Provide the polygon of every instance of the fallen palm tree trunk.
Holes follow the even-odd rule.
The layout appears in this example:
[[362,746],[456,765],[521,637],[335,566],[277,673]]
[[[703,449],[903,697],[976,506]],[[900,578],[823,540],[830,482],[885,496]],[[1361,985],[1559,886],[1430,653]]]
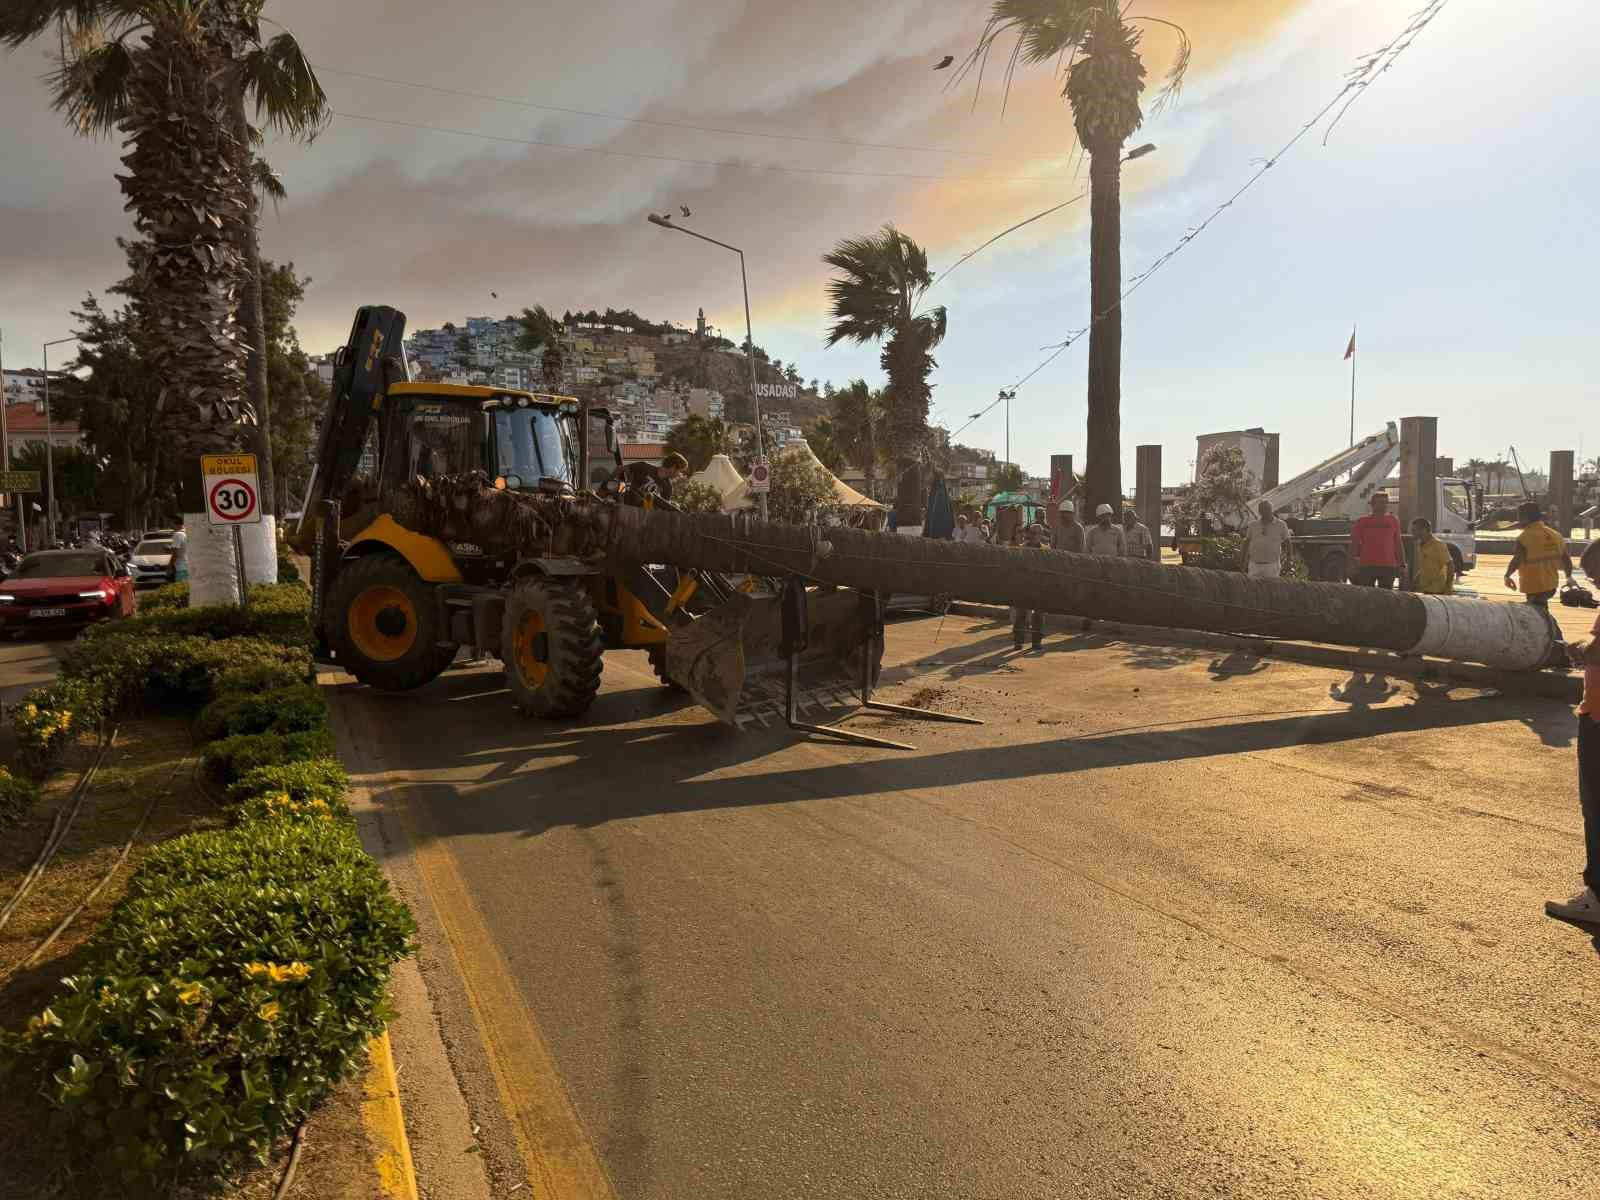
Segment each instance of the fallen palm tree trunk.
[[[984,546],[855,530],[763,524],[741,515],[691,514],[626,506],[592,498],[544,497],[495,491],[476,504],[443,490],[419,496],[420,517],[441,537],[493,544],[516,543],[523,552],[558,553],[766,576],[796,575],[814,582],[881,593],[930,594],[1147,625],[1391,650],[1523,670],[1555,665],[1562,660],[1561,634],[1547,613],[1530,606],[1318,583],[1252,579],[1242,574],[1036,549]],[[531,536],[538,545],[519,546]]]

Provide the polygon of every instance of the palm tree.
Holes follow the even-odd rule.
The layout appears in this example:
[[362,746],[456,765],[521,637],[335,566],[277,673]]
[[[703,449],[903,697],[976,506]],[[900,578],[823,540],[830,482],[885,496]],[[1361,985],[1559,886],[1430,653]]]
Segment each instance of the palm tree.
[[829,421],[834,440],[845,461],[861,469],[865,476],[865,493],[875,499],[875,475],[882,448],[890,439],[887,403],[884,393],[870,388],[864,380],[856,379],[829,398]]
[[1190,47],[1185,31],[1168,21],[1129,15],[1122,0],[994,0],[985,29],[961,70],[981,69],[997,39],[1012,33],[1017,39],[1004,75],[1008,88],[1017,63],[1064,63],[1063,95],[1071,110],[1076,134],[1090,161],[1091,222],[1090,235],[1091,303],[1088,362],[1086,464],[1088,504],[1121,504],[1120,377],[1122,343],[1120,225],[1120,170],[1125,142],[1144,122],[1140,102],[1147,72],[1138,52],[1143,22],[1160,24],[1177,31],[1180,49],[1157,106],[1176,95],[1187,69]]
[[[283,47],[251,58],[224,6],[200,0],[45,0],[0,6],[0,41],[15,47],[56,26],[64,55],[54,78],[57,106],[79,132],[92,136],[118,129],[125,139],[124,174],[117,177],[140,236],[150,245],[135,287],[152,325],[152,364],[164,382],[164,426],[180,458],[248,446],[257,436],[258,414],[244,396],[245,349],[238,332],[235,307],[245,271],[241,252],[252,211],[250,146],[235,133],[236,98],[251,72],[270,77],[284,62]],[[199,505],[194,503],[192,603],[229,602],[235,596],[227,552],[210,546],[210,535],[198,519]],[[254,560],[276,562],[270,548]]]
[[[224,271],[233,283],[238,307],[223,324],[236,320],[244,355],[242,406],[235,410],[241,439],[253,442],[259,461],[263,511],[272,513],[274,493],[266,339],[261,305],[261,268],[257,230],[261,198],[282,199],[284,192],[278,177],[254,154],[262,133],[248,118],[247,105],[253,101],[258,125],[307,141],[323,127],[330,113],[326,97],[296,39],[286,31],[265,39],[260,26],[261,0],[37,0],[33,3],[0,5],[0,41],[16,47],[55,26],[62,49],[61,65],[52,78],[55,105],[81,135],[104,136],[119,128],[129,133],[139,66],[168,30],[179,30],[215,76],[207,83],[226,100],[225,124],[232,141],[234,203],[243,203],[243,213],[231,213],[225,225],[239,258],[238,264],[205,264]],[[147,88],[142,103],[163,106],[159,88]],[[259,558],[271,575],[277,556],[267,552]],[[123,179],[136,213],[145,215]]]
[[875,234],[843,240],[822,261],[839,273],[828,284],[831,320],[826,345],[848,340],[860,344],[881,340],[880,364],[889,378],[886,393],[897,473],[896,514],[901,525],[918,524],[924,499],[921,468],[931,391],[927,378],[936,363],[930,352],[945,338],[948,317],[943,306],[919,313],[919,303],[933,281],[924,249],[890,224]]
[[1470,458],[1464,465],[1464,469],[1468,477],[1475,484],[1481,483],[1486,464],[1484,460],[1477,458]]
[[529,353],[542,348],[542,370],[548,389],[560,390],[563,362],[561,342],[564,335],[564,326],[541,305],[524,309],[519,319],[521,329],[517,343],[519,349]]

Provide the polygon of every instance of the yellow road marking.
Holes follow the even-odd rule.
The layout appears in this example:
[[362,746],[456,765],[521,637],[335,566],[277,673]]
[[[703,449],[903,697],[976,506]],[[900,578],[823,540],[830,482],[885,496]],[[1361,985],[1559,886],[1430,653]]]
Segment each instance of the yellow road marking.
[[521,997],[447,845],[430,829],[416,828],[423,819],[412,804],[402,803],[400,807],[418,867],[458,964],[472,1011],[503,1103],[518,1142],[530,1188],[539,1200],[615,1200],[615,1191],[560,1076],[553,1057],[534,1016]]
[[375,1154],[374,1163],[383,1193],[398,1200],[418,1200],[418,1191],[413,1162],[406,1134],[389,1036],[386,1031],[369,1042],[369,1067],[361,1109],[363,1121]]

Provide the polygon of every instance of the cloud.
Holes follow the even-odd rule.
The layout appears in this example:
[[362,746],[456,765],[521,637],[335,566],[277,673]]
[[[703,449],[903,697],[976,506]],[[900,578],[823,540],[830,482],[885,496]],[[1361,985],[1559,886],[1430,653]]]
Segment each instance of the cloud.
[[[417,325],[540,301],[557,308],[623,305],[683,320],[701,305],[730,328],[743,318],[732,257],[644,224],[645,214],[687,204],[696,215],[687,224],[746,248],[759,325],[821,329],[822,253],[840,238],[894,220],[946,264],[996,230],[1077,190],[1070,117],[1045,67],[1019,73],[1004,116],[992,73],[981,94],[929,69],[938,55],[967,52],[988,8],[975,0],[887,0],[866,10],[853,0],[651,0],[536,6],[505,0],[441,9],[411,0],[283,1],[268,10],[303,41],[340,112],[501,137],[504,142],[341,117],[311,147],[273,141],[267,151],[291,191],[279,214],[265,217],[263,248],[315,278],[299,323],[306,346],[324,350],[343,338],[354,305],[386,300],[407,310]],[[73,139],[49,110],[39,77],[49,64],[40,50],[28,47],[0,71],[0,160],[29,166],[0,176],[0,312],[29,339],[67,325],[70,304],[117,279],[121,264],[111,238],[128,228],[114,182],[116,146]],[[1171,0],[1160,13],[1186,25],[1195,42],[1195,86],[1202,86],[1305,6],[1304,0]],[[619,116],[809,137],[941,148],[941,154],[695,131],[558,113],[354,77],[344,71]],[[1060,244],[1084,218],[1070,212],[1008,242],[994,260]],[[1185,157],[1163,152],[1128,187],[1146,188],[1180,167]],[[1155,26],[1147,46],[1154,77],[1171,51],[1171,38]],[[519,144],[533,139],[607,151],[605,155]],[[996,277],[973,270],[962,288],[994,288]]]

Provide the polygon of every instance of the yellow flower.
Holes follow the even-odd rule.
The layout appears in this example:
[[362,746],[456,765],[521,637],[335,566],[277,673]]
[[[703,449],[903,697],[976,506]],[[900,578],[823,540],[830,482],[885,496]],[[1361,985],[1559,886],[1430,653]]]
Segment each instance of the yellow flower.
[[20,711],[25,718],[32,719],[38,715],[37,705],[29,701],[21,706]]
[[318,798],[308,802],[310,808],[314,810],[327,810],[328,806],[325,800]]
[[267,969],[267,976],[273,984],[279,984],[287,982],[299,982],[308,977],[311,972],[311,968],[303,962],[296,962],[288,965],[268,964]]
[[265,978],[269,973],[269,965],[258,962],[252,962],[245,967],[246,974],[252,978]]
[[108,1008],[114,1005],[117,999],[116,994],[109,986],[103,986],[98,995],[98,1002],[101,1007]]
[[276,1001],[271,1001],[261,1005],[258,1009],[258,1016],[262,1019],[269,1022],[275,1021],[281,1012],[281,1005]]
[[60,1019],[51,1009],[47,1008],[40,1014],[30,1019],[26,1027],[26,1034],[30,1037],[35,1036],[52,1027],[59,1027],[63,1024]]
[[187,1005],[194,1005],[199,1003],[205,998],[205,990],[199,982],[186,983],[174,979],[173,986],[177,988],[177,998],[180,1003]]

